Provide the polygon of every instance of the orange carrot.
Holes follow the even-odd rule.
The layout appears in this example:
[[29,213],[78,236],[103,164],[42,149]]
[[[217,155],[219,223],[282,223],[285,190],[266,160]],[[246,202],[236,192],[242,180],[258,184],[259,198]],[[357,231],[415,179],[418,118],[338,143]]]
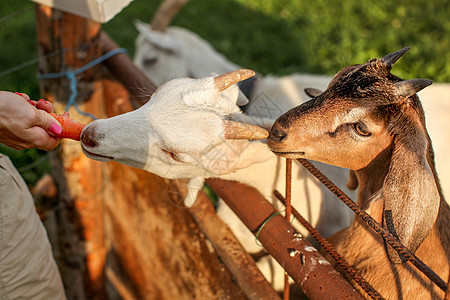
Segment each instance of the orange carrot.
[[79,141],[81,137],[81,133],[83,129],[86,125],[76,121],[65,115],[61,115],[53,113],[49,113],[61,124],[62,130],[62,132],[56,137],[61,138],[68,138]]

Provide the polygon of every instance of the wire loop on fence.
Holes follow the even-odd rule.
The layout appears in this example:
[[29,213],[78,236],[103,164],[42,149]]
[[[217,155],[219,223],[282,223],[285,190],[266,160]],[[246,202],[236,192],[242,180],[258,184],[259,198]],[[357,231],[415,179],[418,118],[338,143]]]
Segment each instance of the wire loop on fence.
[[262,247],[262,246],[259,242],[258,238],[260,233],[264,227],[271,219],[280,214],[285,211],[284,210],[276,212],[270,216],[262,223],[257,232],[255,235],[256,240],[256,244]]
[[111,57],[120,53],[127,53],[126,49],[122,48],[117,48],[93,60],[85,65],[81,67],[76,70],[70,71],[66,71],[55,73],[39,74],[37,75],[39,79],[54,79],[62,77],[66,77],[70,82],[71,95],[70,96],[66,106],[65,111],[68,111],[71,106],[75,108],[79,114],[89,117],[95,120],[97,119],[94,115],[80,110],[76,102],[77,92],[77,82],[76,75],[77,75],[98,64],[110,58]]

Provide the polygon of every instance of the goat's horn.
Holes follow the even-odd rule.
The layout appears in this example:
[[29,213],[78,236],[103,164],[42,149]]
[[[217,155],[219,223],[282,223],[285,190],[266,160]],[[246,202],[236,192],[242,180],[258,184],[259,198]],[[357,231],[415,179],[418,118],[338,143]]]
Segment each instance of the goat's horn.
[[324,92],[320,90],[315,88],[306,88],[304,89],[305,95],[306,93],[309,97],[314,98],[318,96]]
[[223,124],[224,128],[224,135],[225,139],[236,140],[260,140],[268,138],[269,134],[268,131],[260,127],[253,125],[243,123],[234,121],[225,120]]
[[151,27],[153,30],[163,32],[167,27],[180,9],[188,0],[164,0],[161,4],[157,10],[151,22]]
[[397,60],[405,53],[411,48],[409,47],[405,47],[395,52],[389,54],[380,59],[387,67],[392,68],[392,67]]
[[230,72],[229,72],[214,78],[214,81],[216,86],[220,92],[224,91],[226,89],[236,83],[251,77],[255,75],[255,72],[251,70],[247,69],[240,69]]
[[409,97],[415,94],[424,88],[432,84],[432,81],[428,79],[409,79],[411,80],[406,80],[395,83],[395,89],[394,93],[398,96]]

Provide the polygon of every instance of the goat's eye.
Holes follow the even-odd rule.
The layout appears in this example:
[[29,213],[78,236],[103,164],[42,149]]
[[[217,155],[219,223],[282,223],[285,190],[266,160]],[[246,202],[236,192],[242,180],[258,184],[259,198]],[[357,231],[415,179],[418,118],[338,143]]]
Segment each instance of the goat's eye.
[[157,57],[153,57],[151,58],[145,58],[143,62],[144,67],[150,67],[154,65],[158,60],[158,58]]
[[371,136],[371,132],[369,132],[364,124],[360,122],[352,124],[352,126],[354,130],[359,136],[366,137]]
[[164,152],[171,157],[174,161],[182,163],[182,162],[176,154],[172,152],[162,149],[163,153]]

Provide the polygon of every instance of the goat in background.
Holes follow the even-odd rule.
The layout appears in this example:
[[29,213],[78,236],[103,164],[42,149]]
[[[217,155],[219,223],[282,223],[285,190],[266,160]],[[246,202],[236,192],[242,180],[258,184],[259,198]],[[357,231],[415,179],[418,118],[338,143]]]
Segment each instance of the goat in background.
[[[436,172],[433,151],[430,138],[426,129],[424,111],[416,93],[431,84],[431,80],[421,79],[403,80],[390,73],[392,66],[409,48],[405,48],[379,59],[374,59],[362,65],[354,65],[343,69],[334,77],[325,91],[311,100],[290,110],[278,119],[273,126],[267,143],[273,152],[284,157],[311,159],[354,170],[359,184],[357,203],[395,236],[443,279],[449,279],[450,240],[450,208],[444,199]],[[404,262],[397,252],[389,246],[357,217],[350,227],[329,238],[344,256],[385,299],[442,299],[445,294],[409,262]]]
[[[139,34],[135,41],[136,50],[133,61],[157,86],[172,79],[182,77],[201,78],[209,76],[213,73],[221,74],[233,71],[242,67],[231,62],[223,55],[215,50],[209,43],[196,34],[184,28],[174,26],[166,28],[164,32],[151,29],[149,25],[140,21],[134,21]],[[251,103],[244,109],[247,114],[257,113],[253,102],[262,96],[275,102],[277,116],[271,115],[270,117],[277,117],[289,109],[310,99],[303,93],[303,89],[310,87],[325,89],[330,79],[329,76],[309,74],[295,74],[288,76],[279,77],[268,75],[263,77],[259,75],[250,83],[245,83],[246,95]]]

